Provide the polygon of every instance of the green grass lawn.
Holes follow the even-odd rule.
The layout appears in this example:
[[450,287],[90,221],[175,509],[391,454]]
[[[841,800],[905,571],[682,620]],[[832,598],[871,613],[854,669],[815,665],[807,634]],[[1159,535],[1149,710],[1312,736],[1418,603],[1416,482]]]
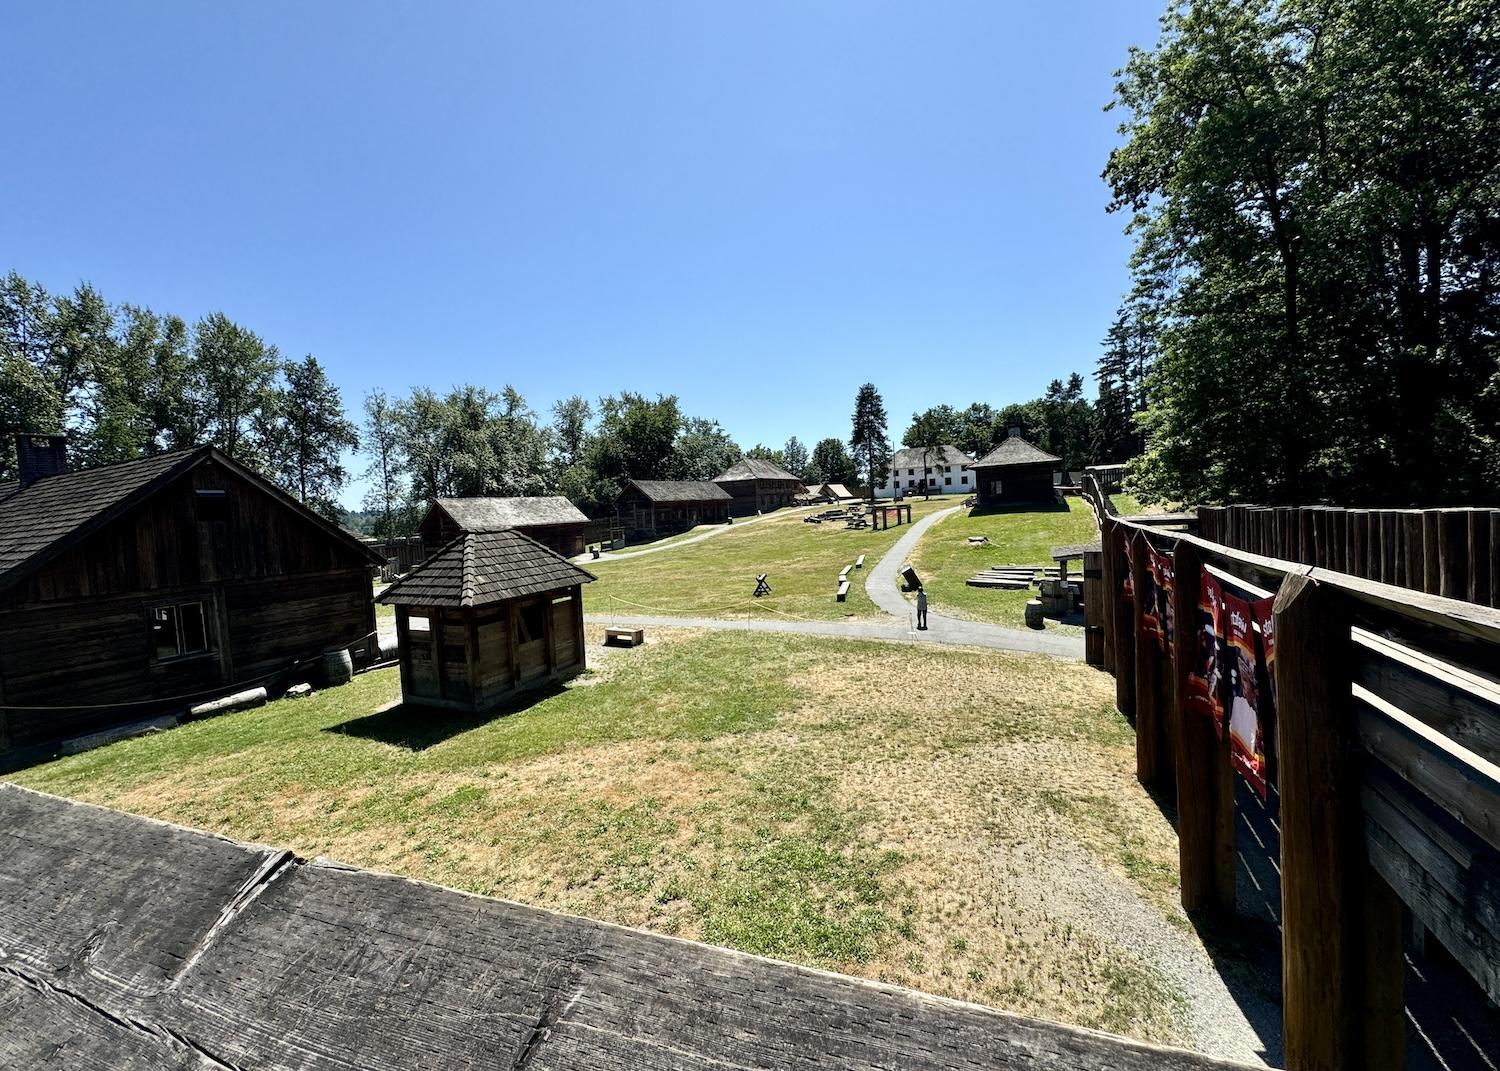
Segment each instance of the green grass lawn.
[[[867,529],[847,530],[841,521],[819,525],[805,524],[803,510],[731,529],[706,541],[638,558],[586,563],[599,581],[585,586],[585,609],[592,613],[651,613],[722,618],[747,615],[829,619],[877,614],[863,587],[864,572],[854,572],[847,602],[835,602],[838,571],[865,553],[867,569],[909,529],[902,525],[878,532]],[[931,501],[912,500],[914,519],[956,503],[936,495]],[[753,598],[756,576],[768,572],[773,594],[760,599]]]
[[[602,654],[590,628],[592,669],[569,685],[503,717],[479,719],[399,707],[395,670],[370,672],[339,688],[118,743],[15,774],[20,784],[222,833],[542,906],[711,942],[1153,1040],[1182,1039],[1181,994],[1090,910],[1061,908],[1053,859],[1082,857],[1099,881],[1122,882],[1175,923],[1176,843],[1171,828],[1135,779],[1131,729],[1114,710],[1110,679],[1081,666],[995,652],[911,651],[890,645],[728,632],[656,631],[647,647]],[[907,683],[892,686],[906,662],[922,673],[920,715]],[[1079,887],[1076,862],[1065,879]]]
[[[1050,565],[1052,547],[1096,541],[1098,537],[1090,509],[1078,496],[1066,497],[1066,507],[1000,511],[978,514],[960,513],[937,523],[927,532],[912,554],[912,561],[928,593],[930,606],[935,612],[1019,628],[1024,627],[1024,604],[1036,593],[967,587],[967,578],[994,565]],[[1113,502],[1121,513],[1138,511],[1138,504],[1128,496],[1113,496]],[[1069,634],[1082,634],[1082,627],[1049,620],[1046,628]],[[970,536],[988,536],[989,545],[972,546],[968,541]]]

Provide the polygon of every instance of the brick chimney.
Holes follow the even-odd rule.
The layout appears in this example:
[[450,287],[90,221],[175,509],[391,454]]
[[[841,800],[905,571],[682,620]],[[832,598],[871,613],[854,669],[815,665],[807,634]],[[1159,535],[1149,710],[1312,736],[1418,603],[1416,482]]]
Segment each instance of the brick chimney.
[[17,436],[17,451],[20,488],[24,488],[45,477],[63,474],[67,471],[66,438],[62,434],[50,435],[22,434]]

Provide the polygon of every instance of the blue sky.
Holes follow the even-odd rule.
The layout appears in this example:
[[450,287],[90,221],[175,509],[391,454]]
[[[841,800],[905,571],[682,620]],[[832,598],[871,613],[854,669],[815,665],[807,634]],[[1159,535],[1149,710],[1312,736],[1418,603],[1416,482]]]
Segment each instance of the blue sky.
[[718,418],[743,445],[846,435],[855,389],[868,379],[882,389],[897,437],[910,413],[931,404],[1023,401],[1071,370],[1090,371],[1126,278],[1127,243],[1100,177],[1118,119],[1101,111],[1129,44],[1151,45],[1164,0],[846,2],[353,4],[67,3],[7,4],[0,44],[0,265],[61,290],[88,279],[110,297],[192,317],[220,309],[296,357],[311,351],[329,368],[353,411],[368,388],[513,383],[539,411],[569,393],[675,392],[689,413]]

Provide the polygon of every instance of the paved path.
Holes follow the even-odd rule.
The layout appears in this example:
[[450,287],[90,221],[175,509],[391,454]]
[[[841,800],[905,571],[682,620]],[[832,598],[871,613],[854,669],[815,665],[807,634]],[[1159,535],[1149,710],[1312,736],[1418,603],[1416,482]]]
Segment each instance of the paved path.
[[1007,629],[970,622],[955,622],[966,627],[918,632],[908,622],[888,617],[865,619],[825,620],[806,620],[770,617],[748,618],[717,618],[603,613],[585,615],[589,624],[624,627],[691,628],[872,640],[950,647],[974,647],[1042,654],[1067,661],[1082,659],[1082,642],[1077,640],[1075,650],[1071,639]]
[[[1084,656],[1084,640],[1080,637],[1063,635],[1043,630],[1020,630],[989,623],[970,621],[943,615],[930,607],[927,632],[915,634],[940,643],[1046,653],[1055,657],[1082,660]],[[877,563],[866,578],[866,589],[872,601],[884,612],[914,622],[915,606],[904,597],[899,586],[899,572],[920,539],[931,526],[960,511],[963,507],[955,506],[932,514],[915,523]]]
[[1014,629],[994,624],[963,620],[929,612],[928,630],[916,631],[914,606],[903,597],[898,585],[898,571],[928,527],[963,508],[953,507],[927,516],[913,525],[869,572],[865,586],[873,602],[888,616],[874,619],[810,620],[775,616],[771,611],[752,608],[745,613],[760,615],[726,618],[606,613],[586,615],[589,623],[635,627],[677,627],[777,633],[902,642],[924,645],[984,648],[1043,654],[1066,660],[1082,660],[1085,651],[1082,638],[1052,632]]
[[769,513],[741,519],[732,524],[715,525],[696,535],[632,551],[603,553],[597,560],[587,553],[572,558],[575,563],[586,566],[589,561],[611,561],[628,559],[675,549],[711,538],[725,532],[767,520],[794,515],[816,508],[812,506],[782,508]]

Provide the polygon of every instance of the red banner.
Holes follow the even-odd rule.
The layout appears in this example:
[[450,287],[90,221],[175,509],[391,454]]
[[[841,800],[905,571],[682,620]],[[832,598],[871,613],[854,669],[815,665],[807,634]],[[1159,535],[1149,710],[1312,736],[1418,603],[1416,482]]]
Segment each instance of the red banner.
[[1231,762],[1263,800],[1267,795],[1264,751],[1260,729],[1260,708],[1261,704],[1260,665],[1254,628],[1255,612],[1249,602],[1225,593],[1224,604],[1226,627],[1225,656],[1230,698],[1229,727]]
[[1156,591],[1156,616],[1158,645],[1169,657],[1173,655],[1174,625],[1173,591],[1175,584],[1175,573],[1172,556],[1160,553],[1148,543],[1148,568]]
[[1223,639],[1222,616],[1222,591],[1217,581],[1205,571],[1201,573],[1197,620],[1198,632],[1195,661],[1187,673],[1186,690],[1186,704],[1189,710],[1212,719],[1217,734],[1222,738],[1223,730],[1222,682],[1220,648]]

